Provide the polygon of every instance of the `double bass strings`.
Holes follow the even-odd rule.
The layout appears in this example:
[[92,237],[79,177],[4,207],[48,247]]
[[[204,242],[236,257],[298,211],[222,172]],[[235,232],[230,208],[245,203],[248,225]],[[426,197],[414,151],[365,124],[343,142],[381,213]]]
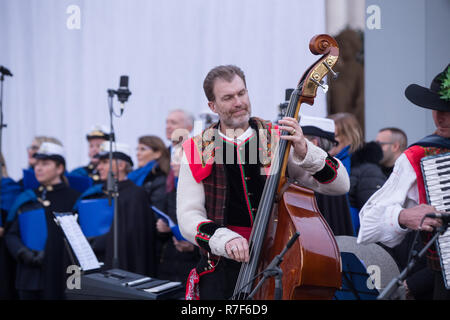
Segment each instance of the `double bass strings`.
[[[249,240],[249,262],[242,263],[239,275],[237,280],[233,297],[241,299],[248,295],[250,290],[248,287],[252,282],[254,276],[253,276],[257,267],[259,255],[262,245],[266,223],[270,215],[272,204],[266,201],[259,207],[253,228]],[[274,196],[273,190],[277,187],[276,175],[270,175],[265,185],[261,199],[273,198]],[[272,197],[269,195],[272,194]]]
[[[249,288],[255,278],[262,274],[262,272],[255,276],[255,273],[257,268],[265,234],[269,218],[272,212],[273,203],[281,175],[280,161],[284,158],[288,145],[288,141],[280,139],[279,143],[276,146],[270,169],[270,174],[265,184],[253,228],[249,240],[249,263],[243,262],[239,274],[235,287],[234,293],[231,299],[243,299],[247,297],[250,291],[251,287]],[[286,116],[295,116],[299,96],[298,93],[302,90],[298,88],[292,94],[287,110]],[[301,88],[303,81],[298,85]],[[285,131],[283,134],[290,134]]]

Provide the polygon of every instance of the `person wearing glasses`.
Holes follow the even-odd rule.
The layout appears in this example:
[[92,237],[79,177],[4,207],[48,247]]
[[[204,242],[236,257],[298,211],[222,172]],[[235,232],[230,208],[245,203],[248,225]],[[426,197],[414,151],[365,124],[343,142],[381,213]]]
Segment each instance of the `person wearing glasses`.
[[381,146],[383,153],[383,157],[380,163],[383,171],[388,178],[392,172],[395,162],[407,147],[407,137],[404,131],[398,128],[392,127],[380,129],[377,135],[375,141]]
[[34,156],[37,152],[42,144],[42,143],[47,142],[49,142],[57,144],[62,146],[62,143],[57,139],[53,137],[43,136],[36,136],[32,141],[32,143],[27,147],[28,163],[29,169],[30,169],[34,168],[35,164],[36,164],[37,160]]

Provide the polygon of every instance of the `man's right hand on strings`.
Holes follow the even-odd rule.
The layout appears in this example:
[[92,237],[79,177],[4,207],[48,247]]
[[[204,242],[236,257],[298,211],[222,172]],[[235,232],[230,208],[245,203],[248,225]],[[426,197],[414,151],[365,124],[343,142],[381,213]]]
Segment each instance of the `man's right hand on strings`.
[[239,237],[240,238],[235,238],[229,241],[225,244],[225,248],[227,253],[230,258],[236,261],[241,262],[248,262],[249,260],[249,248],[247,240],[245,238]]

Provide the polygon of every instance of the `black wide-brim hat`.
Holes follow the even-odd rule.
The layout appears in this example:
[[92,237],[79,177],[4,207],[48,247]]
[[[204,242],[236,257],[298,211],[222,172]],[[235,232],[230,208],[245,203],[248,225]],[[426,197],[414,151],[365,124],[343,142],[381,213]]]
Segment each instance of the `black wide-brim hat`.
[[[405,91],[405,95],[408,100],[414,104],[424,108],[435,110],[439,111],[450,112],[450,100],[446,100],[441,97],[441,91],[443,90],[442,85],[443,79],[446,75],[450,67],[450,63],[445,69],[434,78],[429,88],[424,87],[416,84],[412,84],[407,87]],[[445,89],[450,91],[450,88]]]

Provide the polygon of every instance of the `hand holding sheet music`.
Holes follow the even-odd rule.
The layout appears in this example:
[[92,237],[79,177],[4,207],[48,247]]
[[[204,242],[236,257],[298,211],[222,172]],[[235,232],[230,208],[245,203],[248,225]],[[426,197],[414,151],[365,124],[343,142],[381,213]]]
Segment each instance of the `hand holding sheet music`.
[[154,206],[151,207],[158,216],[158,218],[160,218],[164,220],[170,228],[171,228],[172,232],[178,241],[186,241],[186,240],[181,234],[178,225],[174,223],[174,221],[166,214]]

